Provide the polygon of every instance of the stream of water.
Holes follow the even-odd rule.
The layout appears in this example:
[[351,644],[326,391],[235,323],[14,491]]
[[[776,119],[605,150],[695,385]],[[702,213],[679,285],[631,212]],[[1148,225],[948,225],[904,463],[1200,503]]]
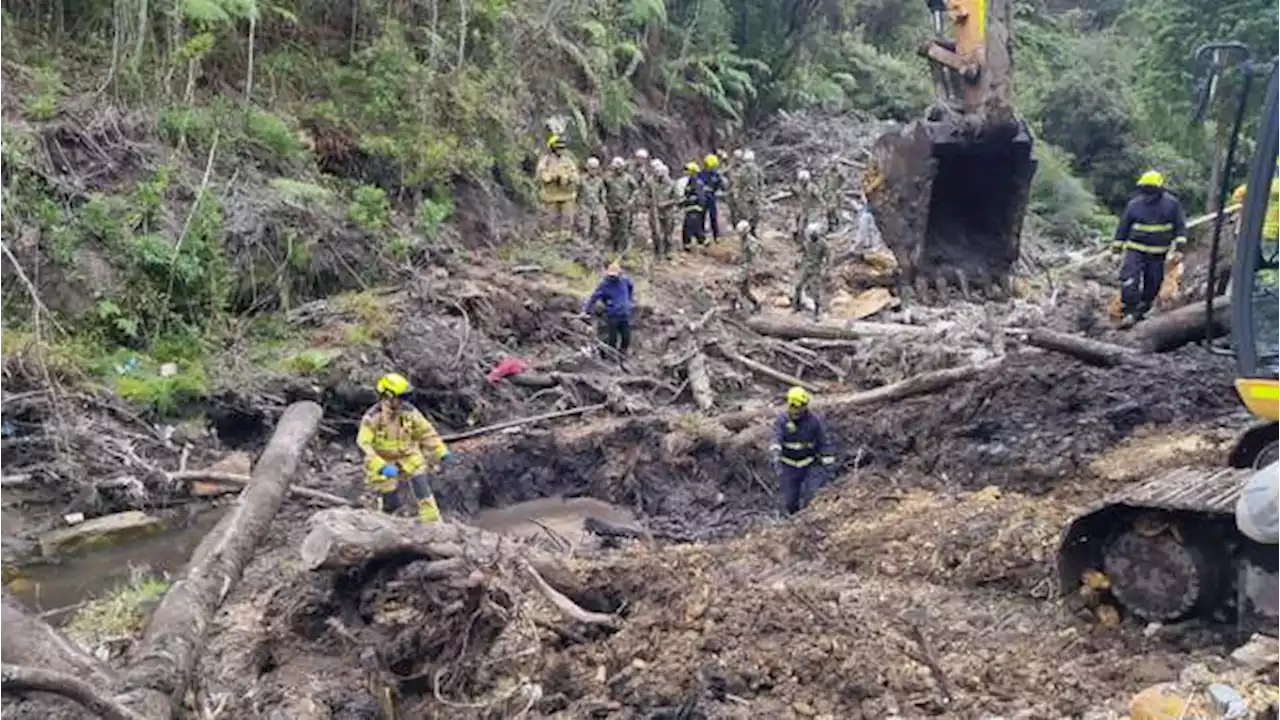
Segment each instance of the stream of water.
[[178,575],[204,536],[228,509],[223,507],[202,513],[183,526],[167,529],[145,537],[111,546],[82,555],[63,558],[56,562],[37,564],[23,568],[18,581],[10,583],[10,589],[30,607],[45,615],[45,619],[55,625],[63,624],[81,603],[102,596],[117,586],[126,584],[139,572],[162,576]]

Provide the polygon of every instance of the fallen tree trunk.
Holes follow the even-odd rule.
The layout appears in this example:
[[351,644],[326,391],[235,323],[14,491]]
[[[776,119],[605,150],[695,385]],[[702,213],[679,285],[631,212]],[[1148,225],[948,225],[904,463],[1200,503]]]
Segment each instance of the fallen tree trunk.
[[1123,364],[1143,365],[1147,363],[1147,359],[1133,348],[1083,337],[1041,329],[1037,329],[1027,333],[1025,340],[1027,344],[1044,349],[1069,355],[1091,365],[1102,367],[1113,367]]
[[787,321],[758,316],[748,319],[746,324],[751,330],[764,335],[788,340],[811,339],[840,340],[850,340],[867,337],[904,336],[927,336],[933,332],[929,327],[896,323],[887,323],[854,321],[840,325],[813,323],[798,320]]
[[707,370],[706,356],[699,349],[690,359],[687,364],[687,372],[691,390],[696,406],[704,412],[710,410],[714,404],[714,398]]
[[753,371],[787,385],[802,387],[812,392],[820,392],[824,390],[822,386],[807,382],[735,352],[716,343],[712,343],[707,346],[712,348],[726,359],[736,362]]
[[1217,337],[1230,333],[1230,296],[1219,296],[1213,300],[1214,325],[1206,332],[1206,307],[1202,300],[1153,317],[1141,323],[1132,330],[1135,341],[1142,349],[1151,352],[1166,352],[1208,337]]
[[579,622],[613,627],[619,623],[615,617],[586,610],[572,600],[570,596],[583,594],[582,588],[572,581],[567,568],[553,556],[512,538],[454,522],[444,522],[422,525],[367,510],[329,509],[316,513],[310,520],[310,529],[300,548],[303,567],[313,571],[359,568],[387,558],[426,559],[430,579],[446,579],[452,586],[467,587],[484,584],[487,571],[502,567],[510,569],[508,576],[522,574],[533,581],[533,588],[566,617]]
[[606,408],[608,403],[600,403],[571,409],[546,413],[538,415],[506,421],[458,433],[442,436],[443,441],[450,442],[491,433],[510,428],[541,421],[583,414]]
[[322,414],[322,408],[314,402],[298,402],[285,410],[267,447],[253,467],[252,481],[233,508],[203,540],[194,552],[185,577],[170,588],[152,616],[135,656],[136,660],[125,675],[128,687],[161,694],[172,702],[181,701],[204,641],[204,633],[217,609],[235,586],[283,501],[291,480],[297,471],[301,454],[317,430]]
[[[873,405],[936,392],[958,383],[975,378],[1000,366],[1001,358],[988,361],[919,374],[891,384],[865,391],[825,396],[815,404],[819,411],[831,409]],[[766,407],[722,415],[717,419],[730,430],[740,431],[776,412],[778,408]],[[768,429],[761,425],[760,429]]]
[[[252,477],[235,473],[200,470],[170,473],[166,476],[171,482],[182,483],[198,481],[227,485],[241,489],[251,484]],[[339,506],[354,507],[358,504],[342,497],[311,488],[299,486],[290,486],[288,490],[289,495],[316,501],[329,506]]]

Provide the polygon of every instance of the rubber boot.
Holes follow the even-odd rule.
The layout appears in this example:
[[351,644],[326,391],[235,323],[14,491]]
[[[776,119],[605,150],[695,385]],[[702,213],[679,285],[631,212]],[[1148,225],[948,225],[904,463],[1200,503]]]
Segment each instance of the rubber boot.
[[379,510],[386,514],[395,515],[401,504],[401,499],[398,490],[393,490],[388,492],[380,493],[378,497]]
[[441,516],[433,494],[424,498],[419,499],[417,505],[417,511],[418,515],[417,519],[420,524],[431,524],[441,522]]

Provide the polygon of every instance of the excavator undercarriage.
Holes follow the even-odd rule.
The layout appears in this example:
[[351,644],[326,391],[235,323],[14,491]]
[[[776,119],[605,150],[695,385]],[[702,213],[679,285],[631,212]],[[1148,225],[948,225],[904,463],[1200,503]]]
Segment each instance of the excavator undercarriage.
[[1020,249],[1019,238],[1036,163],[1032,156],[1032,139],[1024,121],[1014,115],[1011,102],[1012,65],[1009,52],[1009,8],[1006,0],[929,0],[939,32],[944,12],[956,28],[956,39],[935,38],[925,42],[919,50],[932,66],[939,100],[926,116],[879,138],[872,148],[870,165],[863,178],[863,192],[874,213],[882,237],[898,259],[901,290],[912,290],[921,301],[946,300],[954,290],[967,299],[982,295],[995,298],[1008,294]]

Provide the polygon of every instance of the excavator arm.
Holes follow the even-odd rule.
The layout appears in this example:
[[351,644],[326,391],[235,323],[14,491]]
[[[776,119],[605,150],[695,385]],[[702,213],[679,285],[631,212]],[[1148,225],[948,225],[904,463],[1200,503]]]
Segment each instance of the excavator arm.
[[[1004,296],[1010,291],[1012,274],[1020,253],[1020,235],[1035,167],[1027,125],[1013,112],[1010,22],[1010,0],[927,0],[934,17],[936,35],[919,46],[933,73],[940,100],[926,116],[876,140],[862,187],[884,240],[896,256],[900,269],[900,292],[914,292],[921,301],[946,300],[954,289],[967,299]],[[949,20],[954,37],[942,37],[943,19]]]

